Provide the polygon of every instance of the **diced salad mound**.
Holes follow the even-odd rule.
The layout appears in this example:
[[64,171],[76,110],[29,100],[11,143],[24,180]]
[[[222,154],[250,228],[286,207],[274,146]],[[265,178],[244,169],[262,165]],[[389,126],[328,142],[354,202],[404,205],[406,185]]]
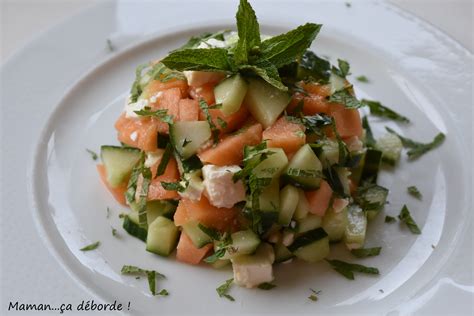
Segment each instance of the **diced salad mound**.
[[353,87],[347,79],[349,67],[348,63],[339,59],[337,67],[308,49],[322,25],[308,23],[282,35],[267,38],[260,35],[255,14],[247,1],[242,0],[237,15],[238,32],[224,31],[191,38],[189,42],[162,59],[138,67],[127,105],[115,124],[121,146],[103,146],[101,152],[102,164],[96,166],[104,183],[119,203],[129,206],[131,210],[124,218],[124,228],[128,233],[145,241],[146,250],[165,257],[176,251],[177,260],[191,264],[205,263],[217,268],[231,264],[234,272],[234,282],[240,286],[253,287],[273,281],[273,265],[296,258],[311,263],[323,260],[330,254],[329,242],[343,242],[349,250],[363,248],[368,221],[376,216],[385,206],[388,190],[375,183],[382,160],[394,165],[400,157],[401,142],[396,134],[389,134],[376,143],[367,137],[367,127],[363,126],[358,108],[364,105],[355,96]]

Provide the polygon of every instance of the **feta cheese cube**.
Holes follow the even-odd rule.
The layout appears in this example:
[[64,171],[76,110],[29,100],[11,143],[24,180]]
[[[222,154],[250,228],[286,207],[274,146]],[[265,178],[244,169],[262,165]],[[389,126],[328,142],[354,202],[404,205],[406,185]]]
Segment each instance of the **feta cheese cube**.
[[217,207],[230,208],[234,206],[237,202],[245,201],[245,188],[243,182],[239,180],[235,184],[232,178],[235,173],[242,169],[238,166],[232,165],[223,167],[212,165],[205,165],[202,170],[204,181],[203,180],[204,188],[204,193],[211,204]]
[[198,87],[210,82],[217,82],[225,78],[225,74],[221,72],[215,72],[193,71],[183,71],[183,73],[187,80],[189,86],[196,87]]

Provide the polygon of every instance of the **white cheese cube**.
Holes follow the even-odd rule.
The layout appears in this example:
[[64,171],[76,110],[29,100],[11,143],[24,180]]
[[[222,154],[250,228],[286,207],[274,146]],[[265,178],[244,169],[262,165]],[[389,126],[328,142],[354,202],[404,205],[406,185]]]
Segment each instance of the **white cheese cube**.
[[232,178],[235,173],[242,169],[238,166],[233,166],[235,165],[221,167],[213,165],[205,165],[202,170],[204,181],[203,180],[204,188],[204,193],[211,204],[217,207],[230,208],[234,206],[237,202],[245,201],[245,188],[243,182],[241,181],[234,182]]

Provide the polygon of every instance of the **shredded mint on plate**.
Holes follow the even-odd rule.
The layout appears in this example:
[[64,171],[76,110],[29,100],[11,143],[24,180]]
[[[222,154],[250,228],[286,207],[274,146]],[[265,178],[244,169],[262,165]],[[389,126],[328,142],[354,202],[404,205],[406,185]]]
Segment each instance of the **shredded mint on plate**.
[[258,285],[259,290],[260,289],[265,290],[270,290],[276,287],[276,285],[271,283],[265,282]]
[[441,145],[445,139],[445,135],[442,133],[438,133],[432,141],[428,143],[421,143],[408,138],[402,136],[397,133],[392,129],[386,126],[387,131],[396,135],[400,138],[404,147],[409,148],[407,154],[410,160],[414,160],[418,158],[429,151]]
[[307,298],[310,299],[312,301],[317,301],[318,299],[318,295],[322,292],[319,290],[320,291],[313,290],[315,289],[310,288],[310,291],[313,293]]
[[[123,274],[135,274],[146,275],[147,277],[148,282],[150,291],[153,295],[157,295],[156,292],[156,276],[164,278],[166,277],[162,274],[154,270],[147,270],[140,268],[136,266],[128,265],[124,265],[121,270],[122,275]],[[160,295],[168,295],[166,294],[161,294],[163,293],[167,293],[167,291],[166,290],[162,291],[157,294]]]
[[420,229],[412,217],[406,205],[404,205],[398,217],[401,221],[405,223],[409,229],[413,234],[421,234],[421,230]]
[[362,76],[358,76],[357,75],[356,80],[363,83],[368,83],[371,81],[364,75],[360,75]]
[[220,297],[224,297],[230,300],[231,301],[235,301],[235,299],[230,295],[228,293],[232,284],[234,280],[233,278],[226,280],[224,284],[220,285],[216,290],[219,296]]
[[385,223],[392,223],[396,221],[396,218],[388,215],[385,217]]
[[409,123],[410,121],[408,118],[398,113],[384,105],[378,101],[369,100],[365,99],[360,100],[369,107],[370,113],[375,116],[387,118],[392,120],[401,122],[405,123]]
[[98,159],[98,154],[93,151],[89,149],[86,149],[86,151],[90,154],[92,159],[95,161]]
[[416,186],[410,186],[406,188],[408,193],[416,198],[421,200],[422,199],[422,195],[421,193]]
[[379,270],[377,268],[373,267],[367,267],[359,264],[355,264],[349,263],[339,260],[333,260],[325,259],[333,268],[336,271],[348,279],[353,280],[354,280],[354,273],[352,272],[357,272],[369,274],[374,274],[378,275],[379,274]]
[[89,251],[94,250],[98,248],[100,244],[100,241],[98,241],[96,242],[91,244],[84,247],[79,250],[83,251]]
[[366,248],[352,249],[351,252],[353,255],[359,258],[363,258],[372,256],[376,256],[380,254],[382,247],[373,247],[371,248]]

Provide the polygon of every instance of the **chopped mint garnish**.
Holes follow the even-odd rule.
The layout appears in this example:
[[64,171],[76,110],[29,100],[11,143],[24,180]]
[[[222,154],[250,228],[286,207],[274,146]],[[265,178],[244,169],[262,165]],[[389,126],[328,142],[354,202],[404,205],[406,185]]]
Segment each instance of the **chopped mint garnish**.
[[391,223],[396,221],[396,218],[395,217],[389,216],[387,215],[385,218],[385,223]]
[[161,160],[157,168],[155,178],[162,175],[165,171],[173,152],[173,147],[171,143],[172,142],[168,142],[165,148],[165,150],[161,158]]
[[408,123],[411,121],[406,117],[381,104],[380,102],[371,100],[363,99],[362,98],[362,102],[366,104],[369,108],[370,109],[370,113],[375,116],[387,118],[392,120],[401,122]]
[[90,154],[92,159],[95,161],[98,159],[98,154],[93,151],[89,149],[86,149],[86,151]]
[[224,297],[230,300],[231,301],[235,301],[235,299],[230,295],[228,293],[232,284],[234,280],[233,278],[226,280],[224,284],[220,285],[216,290],[219,296],[220,297]]
[[351,252],[353,255],[359,258],[363,258],[372,256],[376,256],[379,255],[382,248],[383,247],[375,247],[371,248],[366,248],[352,249]]
[[209,112],[209,106],[205,100],[201,99],[200,101],[199,99],[199,107],[201,108],[205,115],[210,128],[212,133],[214,144],[217,144],[219,140],[219,130],[214,123],[211,116]]
[[311,288],[310,287],[310,291],[313,293],[307,298],[313,301],[317,301],[318,300],[318,296],[321,292],[322,291],[317,291]]
[[260,289],[265,290],[270,290],[276,287],[276,285],[271,283],[265,282],[258,285],[259,290]]
[[402,136],[397,133],[389,127],[385,127],[387,131],[396,135],[400,138],[404,147],[409,148],[407,154],[410,160],[413,160],[418,158],[429,151],[441,145],[445,139],[445,135],[442,133],[438,133],[435,137],[432,142],[428,143],[421,143]]
[[375,138],[374,137],[370,126],[368,120],[367,116],[364,116],[362,120],[362,125],[365,130],[366,134],[365,141],[367,147],[370,148],[375,148],[376,142]]
[[357,77],[356,76],[356,80],[363,83],[369,83],[370,81],[366,76],[362,75]]
[[349,263],[339,260],[333,260],[325,259],[333,268],[336,271],[348,279],[353,280],[354,280],[354,273],[352,272],[357,272],[369,274],[374,274],[378,275],[380,271],[376,268],[372,267],[367,267],[359,264],[355,264]]
[[84,247],[79,250],[81,251],[89,251],[94,250],[98,248],[100,244],[100,241],[98,241],[96,242],[91,244]]
[[421,234],[421,230],[420,229],[414,220],[411,216],[409,211],[406,205],[404,205],[398,217],[401,221],[405,223],[409,229],[413,234]]
[[112,52],[116,49],[115,48],[111,40],[112,39],[107,39],[106,41],[107,47],[110,52]]
[[421,200],[422,199],[422,195],[421,193],[416,186],[409,186],[407,189],[408,193],[413,196],[416,197],[416,198]]
[[330,96],[328,97],[328,101],[331,102],[338,103],[344,105],[346,108],[351,109],[356,109],[365,106],[365,103],[364,103],[360,101],[350,93],[349,88],[345,88],[343,89],[335,92]]
[[139,193],[138,208],[139,226],[143,228],[147,228],[148,224],[147,221],[147,217],[146,206],[149,186],[151,182],[151,179],[152,175],[150,169],[148,168],[143,167],[141,175],[143,180],[141,185],[141,189]]
[[136,111],[134,111],[134,113],[140,116],[151,117],[155,117],[166,123],[170,125],[173,124],[173,116],[167,114],[167,110],[165,109],[161,109],[154,111],[149,107],[144,107],[144,109]]
[[117,236],[117,230],[113,227],[111,227],[111,231],[113,236]]
[[[121,270],[122,275],[123,274],[137,274],[146,275],[147,277],[148,282],[150,291],[153,295],[156,295],[156,276],[164,278],[166,277],[162,274],[156,271],[152,270],[148,270],[142,269],[138,267],[129,265],[124,265]],[[167,295],[168,294],[160,294],[164,291],[163,290],[157,295]],[[165,289],[166,293],[168,292]]]

